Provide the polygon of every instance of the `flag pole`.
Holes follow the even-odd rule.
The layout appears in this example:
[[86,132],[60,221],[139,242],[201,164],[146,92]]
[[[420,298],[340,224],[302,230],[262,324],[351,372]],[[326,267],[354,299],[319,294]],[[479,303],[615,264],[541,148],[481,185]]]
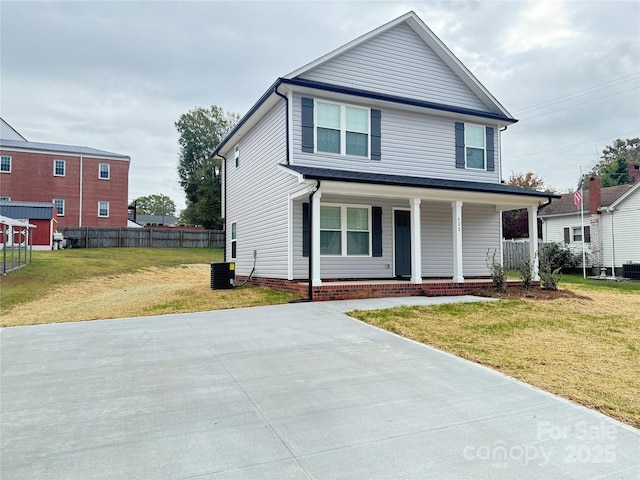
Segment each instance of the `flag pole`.
[[[583,274],[583,278],[586,279],[586,263],[585,240],[584,219],[583,196],[582,194],[580,200],[581,222],[581,227],[582,249],[582,258]],[[583,181],[582,168],[580,165],[580,175],[581,181]]]

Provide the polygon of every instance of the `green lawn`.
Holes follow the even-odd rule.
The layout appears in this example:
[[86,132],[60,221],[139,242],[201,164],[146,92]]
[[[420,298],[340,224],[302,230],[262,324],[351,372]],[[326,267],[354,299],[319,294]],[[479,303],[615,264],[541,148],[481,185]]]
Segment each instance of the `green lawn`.
[[45,296],[54,290],[76,281],[89,278],[115,276],[120,274],[131,273],[152,267],[173,267],[185,264],[198,264],[222,261],[223,250],[219,249],[209,249],[197,248],[191,249],[169,248],[101,248],[99,249],[67,249],[59,251],[33,251],[33,260],[29,265],[0,278],[0,305],[4,309]]

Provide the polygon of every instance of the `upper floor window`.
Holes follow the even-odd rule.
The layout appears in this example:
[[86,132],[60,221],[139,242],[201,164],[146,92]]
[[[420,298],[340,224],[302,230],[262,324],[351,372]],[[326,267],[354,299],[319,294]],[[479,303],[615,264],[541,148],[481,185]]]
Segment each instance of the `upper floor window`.
[[65,203],[64,199],[53,199],[53,202],[56,209],[57,215],[58,216],[64,216],[65,214]]
[[109,179],[110,177],[110,164],[106,163],[100,163],[99,166],[99,178],[102,179]]
[[370,233],[371,217],[371,207],[327,205],[321,205],[320,210],[320,255],[338,255],[343,256],[362,255],[366,256],[370,254],[371,237]]
[[0,196],[0,201],[11,201],[11,197],[7,196]]
[[236,145],[234,149],[234,155],[235,163],[235,167],[238,168],[239,164],[239,145]]
[[318,101],[316,101],[316,151],[336,154],[369,157],[369,132],[370,128],[369,119],[370,113],[369,109]]
[[98,216],[101,217],[109,217],[109,202],[107,201],[99,201],[98,204]]
[[455,122],[455,167],[462,169],[471,169],[482,170],[493,173],[496,169],[495,140],[495,131],[494,127],[469,124],[461,122]]
[[481,126],[466,124],[465,127],[465,144],[466,166],[468,168],[486,170],[485,153],[485,127]]
[[11,171],[11,164],[12,158],[13,157],[9,156],[2,155],[0,159],[0,172],[5,173],[10,173]]
[[66,161],[64,160],[60,160],[56,159],[55,161],[54,159],[54,176],[65,176],[66,172]]

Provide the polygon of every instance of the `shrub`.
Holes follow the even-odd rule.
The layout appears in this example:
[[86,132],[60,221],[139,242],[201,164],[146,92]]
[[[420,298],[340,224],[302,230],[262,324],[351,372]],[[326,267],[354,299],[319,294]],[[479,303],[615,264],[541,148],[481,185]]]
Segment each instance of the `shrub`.
[[556,242],[545,244],[541,251],[541,262],[549,263],[551,271],[557,270],[561,271],[574,268],[581,262],[581,256],[572,252],[568,247]]
[[520,277],[522,281],[522,288],[528,291],[531,285],[532,277],[532,272],[531,263],[529,258],[528,258],[522,262],[518,270]]
[[561,278],[561,267],[554,265],[554,259],[556,262],[558,257],[553,257],[554,249],[550,255],[549,249],[545,248],[541,249],[539,271],[541,288],[545,290],[557,290],[559,282]]
[[490,269],[493,285],[496,291],[500,293],[505,292],[506,288],[506,275],[505,270],[503,266],[496,258],[496,253],[495,249],[491,256],[488,249],[486,257],[487,261],[487,265]]

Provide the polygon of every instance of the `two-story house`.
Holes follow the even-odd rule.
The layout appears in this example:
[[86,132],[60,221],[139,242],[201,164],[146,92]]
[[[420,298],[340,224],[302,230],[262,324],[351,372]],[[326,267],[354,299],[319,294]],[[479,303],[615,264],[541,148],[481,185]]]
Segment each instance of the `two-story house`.
[[1,118],[2,127],[0,145],[0,200],[15,202],[43,202],[56,204],[58,227],[126,227],[128,215],[128,181],[130,157],[123,155],[87,147],[28,141]]
[[[490,272],[487,262],[488,254],[501,258],[501,211],[527,207],[532,238],[537,238],[537,208],[555,195],[501,184],[500,134],[516,121],[415,14],[411,11],[283,77],[279,77],[222,142],[215,152],[223,164],[223,213],[227,235],[226,261],[235,262],[236,276],[242,279],[252,274],[252,282],[296,292],[295,286],[308,282],[309,296],[316,299],[464,292],[471,279],[487,278]],[[438,290],[429,290],[431,278],[445,286]],[[536,263],[536,242],[532,242],[531,259]]]

